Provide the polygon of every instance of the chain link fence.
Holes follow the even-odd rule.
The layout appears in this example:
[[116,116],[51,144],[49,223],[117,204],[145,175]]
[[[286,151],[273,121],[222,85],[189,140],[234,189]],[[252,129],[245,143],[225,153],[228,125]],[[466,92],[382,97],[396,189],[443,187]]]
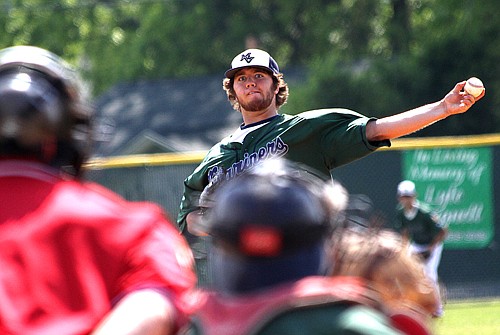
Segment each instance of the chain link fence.
[[[493,203],[493,237],[485,247],[473,249],[444,249],[439,270],[440,278],[446,288],[448,300],[500,297],[500,262],[498,213],[500,213],[500,204],[494,201],[500,197],[500,164],[500,136],[474,137],[445,139],[409,140],[394,141],[392,148],[381,150],[369,156],[334,170],[331,175],[346,187],[350,194],[370,198],[374,209],[384,222],[390,223],[397,203],[395,190],[397,185],[403,178],[402,160],[405,153],[411,150],[460,147],[461,148],[483,146],[491,148],[492,158],[491,162],[492,180],[491,188]],[[104,158],[95,160],[88,164],[86,171],[86,178],[99,183],[113,190],[129,200],[140,201],[146,200],[156,202],[165,209],[174,221],[177,216],[183,188],[183,181],[196,167],[203,157],[203,153],[166,154]]]

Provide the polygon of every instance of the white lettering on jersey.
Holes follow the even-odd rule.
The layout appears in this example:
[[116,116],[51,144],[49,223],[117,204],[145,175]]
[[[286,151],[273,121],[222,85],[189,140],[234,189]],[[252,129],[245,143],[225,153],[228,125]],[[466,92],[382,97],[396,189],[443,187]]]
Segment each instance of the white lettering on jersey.
[[245,153],[243,159],[234,163],[226,170],[219,166],[214,167],[208,171],[208,181],[218,182],[222,175],[225,175],[225,179],[228,180],[233,178],[249,168],[254,166],[263,160],[270,158],[275,158],[284,156],[288,152],[289,148],[287,144],[283,142],[281,138],[277,137],[273,141],[267,142],[265,146],[258,148],[255,152],[249,153]]

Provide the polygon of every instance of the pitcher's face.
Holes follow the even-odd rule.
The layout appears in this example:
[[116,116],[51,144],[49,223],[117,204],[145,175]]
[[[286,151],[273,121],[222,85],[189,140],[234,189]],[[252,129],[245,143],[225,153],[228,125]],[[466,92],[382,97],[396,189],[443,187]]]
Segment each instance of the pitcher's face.
[[241,108],[247,111],[260,111],[268,109],[270,106],[275,104],[275,97],[278,91],[273,82],[272,75],[266,71],[259,68],[244,68],[235,74],[233,87],[237,98]]

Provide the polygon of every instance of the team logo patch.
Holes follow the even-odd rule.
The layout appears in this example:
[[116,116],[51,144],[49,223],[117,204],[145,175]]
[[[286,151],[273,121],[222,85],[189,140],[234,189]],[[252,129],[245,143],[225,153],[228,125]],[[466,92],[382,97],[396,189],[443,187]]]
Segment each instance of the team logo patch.
[[257,225],[252,225],[243,229],[240,235],[240,247],[245,254],[253,256],[270,257],[275,257],[282,251],[283,241],[283,235],[276,227],[264,227]]
[[245,60],[247,63],[251,63],[252,61],[255,57],[252,57],[250,52],[246,54],[242,54],[240,61],[241,61]]

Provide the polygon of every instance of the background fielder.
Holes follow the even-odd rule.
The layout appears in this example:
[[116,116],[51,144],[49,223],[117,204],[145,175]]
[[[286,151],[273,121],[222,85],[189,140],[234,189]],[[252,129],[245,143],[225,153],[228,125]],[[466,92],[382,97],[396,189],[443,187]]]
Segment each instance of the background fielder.
[[[447,234],[447,229],[440,224],[437,214],[431,211],[429,207],[417,200],[417,193],[415,185],[411,180],[404,180],[398,184],[397,191],[397,195],[399,204],[397,209],[395,227],[396,231],[400,232],[404,239],[410,243],[409,248],[411,253],[419,255],[423,262],[425,271],[428,276],[433,282],[437,289],[439,288],[438,279],[438,268],[440,263],[443,247],[444,240]],[[434,315],[438,317],[443,314],[443,308],[441,300]]]

